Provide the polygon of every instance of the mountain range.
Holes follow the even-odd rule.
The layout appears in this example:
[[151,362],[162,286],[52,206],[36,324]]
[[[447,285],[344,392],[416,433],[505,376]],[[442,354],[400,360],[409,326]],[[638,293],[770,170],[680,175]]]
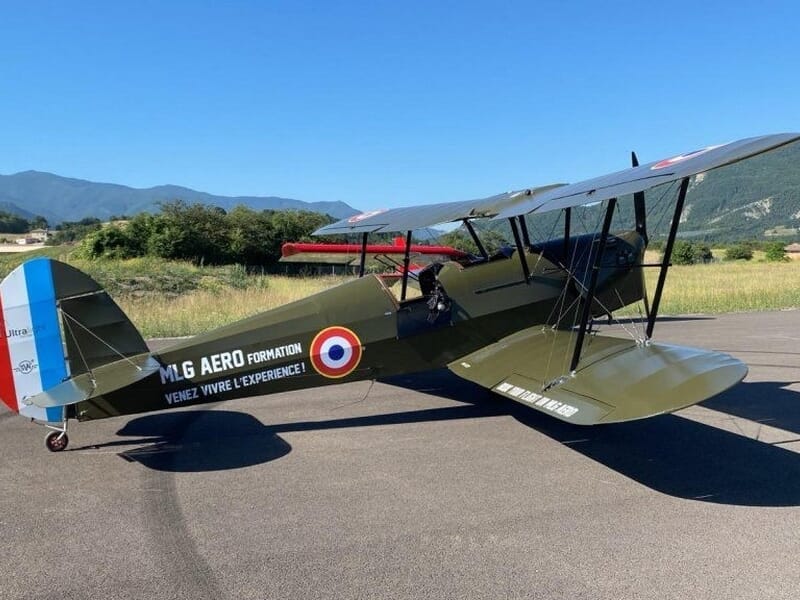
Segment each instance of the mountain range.
[[[774,151],[697,176],[692,181],[681,220],[680,235],[718,241],[730,241],[778,236],[800,238],[800,143],[795,143]],[[95,217],[105,220],[114,215],[131,215],[145,211],[157,212],[159,202],[181,199],[187,202],[215,205],[227,209],[243,204],[254,209],[304,209],[328,214],[336,218],[344,218],[360,212],[344,202],[311,202],[275,197],[231,197],[214,195],[174,185],[140,189],[109,183],[98,183],[34,171],[28,171],[10,175],[0,175],[0,210],[17,214],[28,219],[42,214],[52,226],[63,221],[75,221],[85,217]],[[647,192],[650,228],[653,233],[664,233],[668,225],[675,196],[674,183],[672,189],[655,188]],[[556,215],[542,215],[540,231],[557,232]],[[620,201],[619,226],[630,224],[628,202]],[[645,162],[653,157],[639,157]],[[586,224],[594,224],[590,217]]]
[[341,201],[311,202],[271,196],[267,197],[246,196],[236,197],[214,195],[175,185],[165,185],[143,189],[108,183],[100,183],[66,177],[44,172],[27,171],[9,175],[0,175],[0,210],[13,213],[28,219],[40,214],[52,225],[67,221],[77,221],[86,217],[96,217],[104,221],[114,215],[133,215],[144,211],[157,212],[159,203],[179,199],[189,202],[219,206],[227,210],[237,205],[245,205],[256,210],[271,209],[301,209],[328,214],[336,218],[344,218],[361,212]]

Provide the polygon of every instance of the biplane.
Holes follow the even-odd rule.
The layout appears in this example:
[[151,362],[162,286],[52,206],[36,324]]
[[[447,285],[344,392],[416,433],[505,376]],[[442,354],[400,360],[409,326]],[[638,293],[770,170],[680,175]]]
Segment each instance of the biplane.
[[[0,285],[0,313],[4,335],[0,340],[0,397],[10,409],[51,429],[46,438],[46,447],[55,452],[66,448],[68,421],[85,421],[447,367],[458,375],[542,413],[574,424],[589,425],[634,420],[677,410],[715,395],[743,380],[748,370],[743,363],[724,353],[659,343],[652,338],[679,223],[691,177],[794,142],[800,134],[787,133],[746,139],[670,157],[579,183],[531,188],[482,199],[369,212],[320,228],[317,235],[352,234],[360,236],[363,255],[371,233],[404,233],[402,285],[390,287],[379,275],[365,274],[304,299],[179,342],[161,352],[150,352],[143,338],[109,295],[89,276],[66,264],[46,258],[31,259],[9,274]],[[413,231],[442,223],[460,223],[473,237],[478,253],[434,262],[413,274],[409,267]],[[644,258],[649,236],[644,191],[672,181],[677,192],[661,261],[648,266]],[[596,334],[592,323],[636,302],[644,305],[642,327],[627,338]],[[493,253],[484,248],[473,224],[480,219],[507,220],[513,239],[512,248]],[[559,236],[539,242],[531,240],[526,220],[559,210]],[[601,225],[592,233],[577,233],[572,222],[573,212],[589,204],[602,209]],[[618,202],[633,202],[631,226],[620,230],[611,229]],[[646,292],[643,271],[650,266],[659,270],[653,295]]]

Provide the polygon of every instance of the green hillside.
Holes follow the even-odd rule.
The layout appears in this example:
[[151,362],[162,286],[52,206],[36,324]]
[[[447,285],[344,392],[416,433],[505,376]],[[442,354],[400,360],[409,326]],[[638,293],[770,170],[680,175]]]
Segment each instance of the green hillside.
[[[729,242],[741,240],[764,240],[775,239],[791,241],[800,237],[800,143],[795,143],[778,150],[696,176],[692,179],[682,215],[679,236],[714,242]],[[678,181],[646,191],[648,228],[652,238],[656,239],[666,236],[672,216],[677,195]],[[563,216],[558,212],[528,217],[534,239],[543,239],[560,235]],[[573,219],[573,233],[580,233],[599,230],[602,222],[602,206],[575,208]],[[633,205],[631,195],[620,199],[614,220],[613,229],[629,228],[633,222]]]
[[765,233],[776,228],[793,237],[797,237],[800,224],[800,144],[795,143],[768,153],[695,177],[689,192],[682,219],[682,231],[687,232],[703,232],[705,238],[724,240],[753,239],[766,238]]

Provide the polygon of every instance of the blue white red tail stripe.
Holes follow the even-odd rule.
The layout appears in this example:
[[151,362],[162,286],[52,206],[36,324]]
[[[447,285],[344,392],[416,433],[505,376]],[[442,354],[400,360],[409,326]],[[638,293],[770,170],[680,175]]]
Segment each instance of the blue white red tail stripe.
[[26,398],[36,395],[61,383],[68,376],[57,309],[50,259],[43,258],[30,261],[14,270],[0,285],[0,303],[5,334],[0,339],[0,390],[4,403],[13,409],[15,404],[19,413],[34,419],[51,422],[62,421],[64,408],[40,408],[26,403]]
[[31,261],[24,265],[25,277],[28,288],[28,297],[41,378],[42,389],[49,389],[63,382],[67,374],[66,369],[64,352],[56,305],[56,300],[53,279],[49,261]]
[[8,338],[10,334],[9,329],[6,325],[4,315],[4,311],[2,303],[2,295],[0,295],[0,398],[13,412],[18,412],[17,397],[12,374],[12,367],[8,344]]

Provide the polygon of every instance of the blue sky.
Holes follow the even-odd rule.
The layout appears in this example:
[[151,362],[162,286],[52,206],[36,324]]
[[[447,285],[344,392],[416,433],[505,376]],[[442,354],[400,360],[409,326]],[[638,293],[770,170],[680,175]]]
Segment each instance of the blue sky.
[[31,169],[140,187],[171,183],[224,195],[275,195],[311,201],[339,199],[361,209],[480,197],[526,186],[575,181],[626,167],[633,148],[644,162],[743,137],[800,129],[800,2],[416,2],[288,2],[116,1],[34,2],[0,2],[0,175]]

